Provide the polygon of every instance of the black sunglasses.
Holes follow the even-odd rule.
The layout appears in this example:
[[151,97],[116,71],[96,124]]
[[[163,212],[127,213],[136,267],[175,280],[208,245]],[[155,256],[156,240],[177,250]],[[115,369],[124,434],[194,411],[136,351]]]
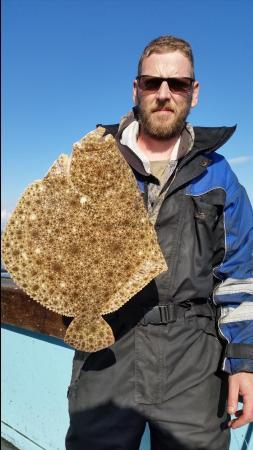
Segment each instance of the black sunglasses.
[[136,77],[140,89],[144,91],[156,92],[160,87],[163,81],[167,81],[170,91],[173,93],[188,93],[191,91],[192,85],[195,80],[193,78],[187,77],[175,78],[171,77],[165,78],[146,75],[142,75]]

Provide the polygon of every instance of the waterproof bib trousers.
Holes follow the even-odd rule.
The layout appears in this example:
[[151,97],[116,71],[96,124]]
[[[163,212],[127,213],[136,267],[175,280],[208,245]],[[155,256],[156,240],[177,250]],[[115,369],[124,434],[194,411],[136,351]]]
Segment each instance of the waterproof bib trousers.
[[[227,427],[226,400],[227,376],[218,370],[222,353],[222,346],[217,337],[214,318],[208,304],[202,306],[202,311],[195,311],[193,304],[188,308],[178,307],[176,317],[171,321],[157,319],[157,311],[146,316],[135,326],[125,328],[123,333],[118,332],[118,338],[112,347],[92,354],[76,352],[73,364],[72,380],[68,392],[69,403],[70,425],[66,438],[66,450],[138,450],[147,423],[150,427],[151,450],[228,450],[230,435]],[[120,330],[118,313],[116,321]]]

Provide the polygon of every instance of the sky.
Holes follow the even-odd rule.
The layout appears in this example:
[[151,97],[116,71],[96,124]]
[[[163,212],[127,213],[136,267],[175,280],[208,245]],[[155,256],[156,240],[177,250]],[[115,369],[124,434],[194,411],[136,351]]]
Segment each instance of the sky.
[[248,0],[54,0],[2,0],[2,194],[1,227],[5,226],[6,221],[26,187],[35,180],[43,177],[60,153],[71,153],[73,144],[99,123],[107,124],[116,123],[133,106],[132,95],[132,84],[135,77],[139,58],[144,47],[153,39],[161,35],[170,34],[186,39],[191,43],[195,58],[195,74],[200,83],[200,96],[198,104],[192,111],[188,119],[193,125],[206,126],[229,126],[237,124],[236,132],[220,151],[227,158],[240,181],[247,189],[251,202],[253,202],[253,163],[252,124],[253,86],[252,82],[253,64],[252,54],[253,42],[252,24],[253,16],[253,2]]

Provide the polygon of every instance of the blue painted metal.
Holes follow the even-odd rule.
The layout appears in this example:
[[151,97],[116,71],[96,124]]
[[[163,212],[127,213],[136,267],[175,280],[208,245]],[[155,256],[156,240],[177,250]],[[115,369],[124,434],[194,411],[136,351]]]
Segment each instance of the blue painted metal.
[[22,450],[34,450],[38,448],[49,450],[64,450],[64,437],[68,424],[66,391],[70,379],[73,350],[59,345],[54,345],[46,339],[28,336],[13,327],[13,331],[2,329],[2,385],[3,389],[2,402],[2,420],[6,425],[4,429],[6,439],[12,436],[11,442]]
[[[73,350],[59,339],[49,337],[10,326],[2,326],[2,436],[21,450],[65,450],[64,440],[66,431],[68,427],[68,408],[66,394],[68,385],[70,380],[73,354]],[[253,423],[247,427],[233,431],[230,450],[253,450]],[[148,428],[143,437],[140,450],[150,450]]]

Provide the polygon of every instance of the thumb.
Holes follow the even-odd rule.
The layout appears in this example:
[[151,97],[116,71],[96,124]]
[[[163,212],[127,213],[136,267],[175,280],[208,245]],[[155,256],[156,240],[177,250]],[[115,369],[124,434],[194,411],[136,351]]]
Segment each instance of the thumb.
[[237,379],[236,373],[235,375],[231,375],[229,376],[228,385],[228,393],[227,412],[230,414],[234,414],[237,410],[239,394],[239,382]]

